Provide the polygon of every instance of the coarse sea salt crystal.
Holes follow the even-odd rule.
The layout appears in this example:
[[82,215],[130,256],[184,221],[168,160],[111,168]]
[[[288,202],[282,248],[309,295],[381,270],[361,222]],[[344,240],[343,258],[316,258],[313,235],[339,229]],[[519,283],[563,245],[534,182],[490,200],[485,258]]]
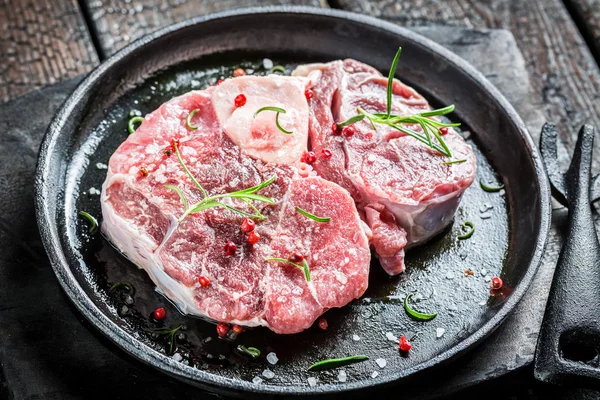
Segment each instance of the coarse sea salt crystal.
[[97,189],[93,187],[91,187],[88,192],[89,192],[90,195],[99,195],[101,193],[100,190]]
[[352,337],[352,340],[356,341],[360,341],[360,337],[358,335],[354,334]]
[[183,359],[182,358],[181,354],[177,353],[175,353],[172,357],[175,361],[179,362]]
[[340,370],[338,374],[338,381],[343,383],[347,381],[347,372],[346,374],[345,370]]
[[445,333],[445,329],[443,328],[436,328],[436,336],[437,338],[441,338],[444,334]]
[[268,70],[270,70],[274,65],[273,61],[270,59],[267,58],[263,59],[263,67]]
[[266,358],[268,363],[272,365],[278,364],[277,363],[279,360],[276,354],[277,353],[271,352],[267,354]]
[[108,165],[103,163],[98,162],[97,164],[96,162],[96,168],[100,170],[104,170],[108,169]]
[[309,377],[308,379],[308,383],[310,387],[315,387],[317,384],[317,379],[314,377]]
[[377,371],[373,371],[373,373],[371,375],[372,378],[376,378],[380,375],[379,374]]
[[376,358],[376,362],[379,367],[383,369],[384,368],[386,367],[387,363],[387,361],[386,360],[382,358],[378,358],[377,360]]
[[263,382],[263,379],[261,377],[257,376],[255,376],[252,381],[255,384],[259,384]]
[[398,341],[398,338],[390,332],[387,332],[386,334],[386,338],[391,341],[396,342]]
[[484,276],[487,274],[487,271],[484,267],[480,272],[481,275]]
[[265,377],[267,379],[273,379],[275,376],[274,372],[268,369],[265,369],[262,373],[263,377]]

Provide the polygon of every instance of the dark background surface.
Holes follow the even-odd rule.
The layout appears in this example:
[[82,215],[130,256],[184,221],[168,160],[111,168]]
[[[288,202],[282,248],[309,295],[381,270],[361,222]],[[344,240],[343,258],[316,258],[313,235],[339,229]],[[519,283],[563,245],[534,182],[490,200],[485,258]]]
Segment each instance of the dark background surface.
[[[339,7],[384,18],[407,26],[430,26],[421,32],[448,46],[479,68],[513,103],[536,138],[544,119],[560,123],[563,156],[573,146],[577,129],[584,121],[600,125],[600,71],[594,57],[598,55],[598,20],[600,0],[569,1],[566,5],[557,0],[501,1],[330,1],[204,1],[200,2],[128,1],[68,1],[30,2],[12,0],[0,3],[0,97],[6,100],[33,90],[30,94],[0,106],[0,202],[3,208],[0,218],[0,359],[2,374],[1,398],[27,399],[134,398],[201,398],[206,396],[134,361],[97,333],[70,304],[58,286],[41,245],[33,212],[33,170],[41,137],[53,113],[80,78],[66,79],[88,71],[101,60],[132,40],[167,24],[208,12],[255,4],[289,3]],[[466,388],[456,398],[540,399],[545,398],[600,399],[597,392],[556,388],[534,382],[530,366],[553,267],[561,242],[561,228],[564,224],[565,210],[555,205],[553,231],[543,265],[532,288],[514,315],[478,349],[457,363],[402,389],[405,399],[445,394]],[[515,37],[506,31],[473,31],[465,28],[507,27]],[[41,86],[60,82],[55,86],[38,91]]]

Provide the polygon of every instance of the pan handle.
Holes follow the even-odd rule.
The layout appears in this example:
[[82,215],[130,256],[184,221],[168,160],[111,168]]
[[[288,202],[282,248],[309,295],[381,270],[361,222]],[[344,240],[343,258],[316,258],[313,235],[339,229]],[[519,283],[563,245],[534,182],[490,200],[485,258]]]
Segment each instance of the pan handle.
[[590,197],[590,176],[594,130],[593,126],[585,125],[580,130],[574,154],[564,180],[569,210],[569,216],[567,236],[558,261],[537,345],[534,372],[536,378],[544,382],[587,384],[597,387],[600,383],[600,247],[594,225]]

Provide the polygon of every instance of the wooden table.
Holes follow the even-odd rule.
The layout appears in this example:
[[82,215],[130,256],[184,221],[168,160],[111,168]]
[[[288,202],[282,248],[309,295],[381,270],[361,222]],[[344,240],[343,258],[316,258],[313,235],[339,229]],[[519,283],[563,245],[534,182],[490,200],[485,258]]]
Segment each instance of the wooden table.
[[[558,122],[565,151],[574,147],[575,133],[584,122],[600,125],[600,0],[534,0],[328,0],[207,0],[192,2],[181,0],[0,0],[0,100],[6,101],[42,87],[88,72],[104,59],[133,40],[166,25],[206,13],[254,5],[291,4],[338,8],[375,16],[406,26],[439,25],[480,28],[505,28],[513,33],[524,56],[533,88],[539,97],[535,99],[536,107],[542,109],[547,120]],[[600,163],[600,151],[596,150],[596,163]]]

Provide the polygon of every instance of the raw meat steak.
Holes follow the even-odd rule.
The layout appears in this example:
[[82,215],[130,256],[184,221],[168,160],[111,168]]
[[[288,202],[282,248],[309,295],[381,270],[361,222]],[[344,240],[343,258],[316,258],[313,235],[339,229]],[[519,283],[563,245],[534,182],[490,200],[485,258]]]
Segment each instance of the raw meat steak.
[[[110,159],[108,174],[102,189],[103,232],[132,261],[147,272],[155,284],[186,313],[208,317],[216,321],[252,326],[265,326],[278,333],[297,333],[307,328],[327,309],[342,306],[363,294],[367,287],[370,258],[369,243],[353,200],[345,189],[320,177],[303,175],[294,163],[305,148],[308,131],[308,109],[304,95],[306,79],[302,78],[248,77],[225,81],[221,86],[192,92],[169,101],[147,116],[142,124],[117,150]],[[258,193],[273,199],[275,204],[253,203],[267,219],[256,222],[255,230],[260,236],[259,242],[252,246],[240,228],[244,216],[220,207],[191,214],[179,224],[178,219],[184,212],[184,207],[177,193],[164,185],[177,185],[192,205],[201,200],[202,195],[179,164],[171,144],[178,138],[181,156],[192,173],[210,195],[229,193],[256,185],[276,175],[278,179]],[[286,263],[266,262],[265,258],[278,257],[287,259],[293,251],[302,254],[310,266],[311,281],[307,282],[299,269]],[[266,105],[279,105],[289,110],[279,121],[295,133],[286,136],[274,126],[275,113],[265,112],[251,119],[256,109]],[[298,213],[296,206],[316,215],[331,217],[330,223],[319,223]],[[223,203],[251,213],[252,209],[239,200],[224,199]],[[231,104],[241,90],[248,100],[244,106],[234,109]],[[238,246],[234,256],[227,256],[222,247],[231,240]],[[186,127],[186,118],[193,109],[199,109],[190,122],[199,129],[191,130]],[[210,287],[202,287],[198,281],[202,275],[210,280]]]
[[[404,249],[422,243],[435,235],[450,223],[464,191],[474,180],[476,169],[476,160],[471,147],[451,128],[444,138],[455,159],[466,159],[461,163],[446,165],[447,158],[424,144],[388,126],[377,125],[375,130],[366,119],[354,124],[355,134],[350,137],[333,133],[332,123],[344,121],[357,113],[357,106],[371,113],[386,113],[387,80],[374,68],[354,60],[349,59],[325,64],[314,64],[299,66],[292,75],[308,77],[314,95],[310,102],[309,136],[313,151],[318,154],[324,149],[330,149],[332,158],[318,160],[313,166],[319,176],[339,184],[351,193],[372,231],[372,243],[385,270],[391,275],[404,271]],[[395,79],[393,87],[392,114],[408,115],[430,110],[427,101],[413,89]],[[410,126],[414,131],[421,131],[420,126]]]

